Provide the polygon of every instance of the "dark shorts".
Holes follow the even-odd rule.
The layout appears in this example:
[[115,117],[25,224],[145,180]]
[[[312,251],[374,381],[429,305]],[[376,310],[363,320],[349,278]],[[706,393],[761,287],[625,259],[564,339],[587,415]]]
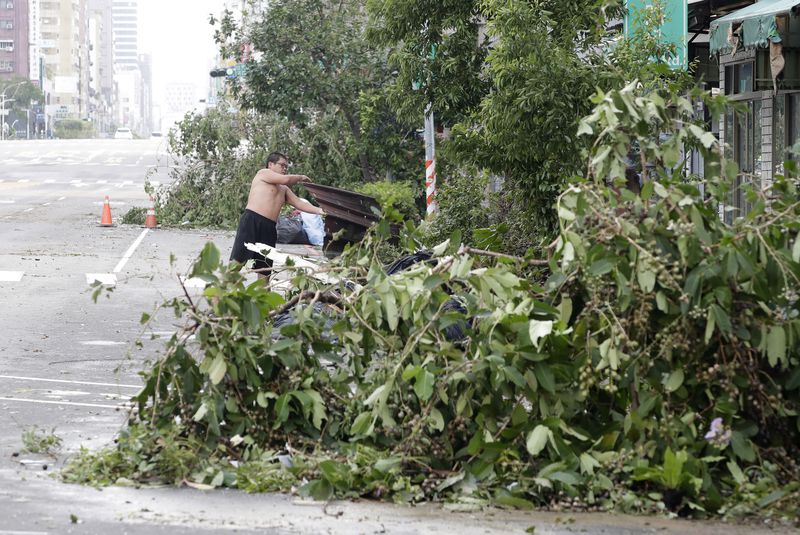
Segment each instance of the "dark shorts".
[[272,268],[272,261],[264,258],[261,254],[251,251],[245,247],[245,243],[262,243],[275,247],[277,239],[276,222],[248,209],[244,210],[240,220],[230,259],[243,264],[251,259],[255,260],[254,269]]

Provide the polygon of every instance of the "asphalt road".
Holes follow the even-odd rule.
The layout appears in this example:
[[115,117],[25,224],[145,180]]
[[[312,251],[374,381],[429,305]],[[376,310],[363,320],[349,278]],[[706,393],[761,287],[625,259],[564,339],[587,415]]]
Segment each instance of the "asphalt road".
[[[176,278],[185,272],[206,241],[213,241],[226,256],[233,238],[230,232],[166,229],[146,230],[138,227],[118,225],[108,228],[98,226],[104,196],[109,195],[115,222],[132,206],[148,206],[144,180],[167,184],[171,162],[165,154],[163,142],[110,140],[63,141],[0,142],[0,535],[32,535],[64,533],[323,533],[482,534],[521,533],[533,526],[536,534],[595,533],[624,534],[667,533],[756,533],[756,528],[600,515],[574,515],[500,511],[453,513],[434,506],[412,508],[370,503],[338,503],[327,506],[282,495],[250,495],[229,491],[203,492],[191,489],[96,489],[62,484],[48,475],[81,446],[97,448],[109,443],[124,421],[124,404],[140,385],[138,374],[146,360],[155,358],[164,340],[148,341],[149,334],[166,337],[177,328],[172,314],[161,314],[150,331],[143,334],[139,321],[142,312],[152,312],[156,304],[181,292]],[[55,459],[21,453],[23,432],[33,427],[57,434],[64,442],[62,455]],[[100,276],[115,283],[113,294],[93,304],[88,279]],[[140,350],[133,344],[144,335],[144,345]],[[169,265],[170,254],[177,258],[174,268]]]

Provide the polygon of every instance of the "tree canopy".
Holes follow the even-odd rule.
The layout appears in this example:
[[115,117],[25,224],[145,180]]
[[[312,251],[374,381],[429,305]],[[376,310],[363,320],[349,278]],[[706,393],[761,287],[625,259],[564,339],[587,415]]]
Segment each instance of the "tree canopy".
[[248,49],[246,76],[232,83],[233,92],[244,108],[263,113],[275,113],[299,128],[335,133],[338,139],[323,140],[323,136],[314,136],[323,153],[352,162],[359,171],[361,180],[369,182],[390,171],[403,175],[404,154],[411,149],[409,132],[391,115],[379,90],[390,77],[386,49],[373,45],[364,38],[366,16],[362,2],[337,2],[330,0],[281,0],[271,3],[265,13],[251,22],[237,23],[229,12],[220,22],[217,35],[224,57],[241,58],[243,49]]

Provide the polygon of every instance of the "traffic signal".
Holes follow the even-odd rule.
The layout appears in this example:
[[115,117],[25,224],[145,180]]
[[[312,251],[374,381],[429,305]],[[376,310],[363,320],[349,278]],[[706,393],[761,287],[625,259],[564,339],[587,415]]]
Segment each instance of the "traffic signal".
[[210,71],[210,76],[213,77],[221,77],[228,76],[228,75],[227,71],[230,69],[222,68],[215,68]]

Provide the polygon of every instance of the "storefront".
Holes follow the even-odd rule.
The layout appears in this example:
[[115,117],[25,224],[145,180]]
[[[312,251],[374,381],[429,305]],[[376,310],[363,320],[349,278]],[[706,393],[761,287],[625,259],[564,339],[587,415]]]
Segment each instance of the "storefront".
[[720,91],[739,104],[741,108],[738,113],[732,107],[728,110],[720,124],[720,135],[726,145],[727,155],[737,162],[741,170],[729,204],[736,210],[724,212],[729,219],[747,212],[750,207],[740,185],[748,183],[761,188],[768,186],[775,174],[783,174],[783,161],[797,158],[791,148],[800,141],[800,16],[800,0],[762,0],[710,22],[709,51],[719,59]]

